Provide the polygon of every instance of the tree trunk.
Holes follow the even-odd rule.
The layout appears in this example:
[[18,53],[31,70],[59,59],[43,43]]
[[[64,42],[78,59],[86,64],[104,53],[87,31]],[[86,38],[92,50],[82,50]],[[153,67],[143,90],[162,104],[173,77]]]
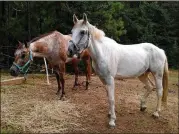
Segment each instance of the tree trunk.
[[30,20],[30,2],[28,1],[26,2],[27,6],[27,24],[28,36],[28,40],[32,39],[31,38],[31,33]]

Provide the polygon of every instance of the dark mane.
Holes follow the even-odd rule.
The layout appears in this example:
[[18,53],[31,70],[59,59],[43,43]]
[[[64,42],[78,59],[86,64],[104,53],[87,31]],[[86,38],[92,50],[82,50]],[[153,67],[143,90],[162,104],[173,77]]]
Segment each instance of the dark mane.
[[30,44],[31,43],[32,43],[40,39],[53,33],[54,32],[56,31],[51,31],[51,32],[40,35],[39,36],[34,38],[27,43],[28,47]]

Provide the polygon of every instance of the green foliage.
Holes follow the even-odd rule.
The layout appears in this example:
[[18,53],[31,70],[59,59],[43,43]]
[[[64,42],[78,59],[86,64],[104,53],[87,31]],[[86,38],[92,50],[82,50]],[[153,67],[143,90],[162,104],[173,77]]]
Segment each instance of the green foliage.
[[122,18],[119,13],[120,13],[122,9],[123,11],[124,5],[122,3],[118,2],[110,2],[109,1],[108,6],[106,10],[102,9],[95,12],[94,14],[98,14],[96,15],[101,16],[102,21],[103,20],[101,24],[100,25],[101,28],[105,31],[106,35],[118,41],[120,40],[120,36],[124,34],[125,34],[126,31],[124,29],[124,23],[122,19]]
[[169,64],[170,67],[174,67],[176,68],[178,63],[179,63],[177,59],[179,59],[178,55],[179,49],[178,51],[179,43],[178,45],[179,38],[177,34],[179,29],[179,25],[175,25],[178,23],[179,3],[175,1],[175,8],[173,8],[171,4],[166,2],[141,2],[136,6],[130,8],[132,2],[130,3],[125,4],[125,9],[123,13],[123,18],[125,26],[127,32],[125,35],[121,36],[121,42],[131,44],[143,42],[149,42],[154,44],[165,50],[166,53],[168,58]]

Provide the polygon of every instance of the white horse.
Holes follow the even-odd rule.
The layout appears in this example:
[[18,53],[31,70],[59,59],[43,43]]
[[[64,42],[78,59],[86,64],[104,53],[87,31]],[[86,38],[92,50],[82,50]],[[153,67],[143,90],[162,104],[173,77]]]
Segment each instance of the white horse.
[[168,67],[167,58],[163,50],[150,43],[144,43],[132,45],[123,45],[119,44],[115,41],[105,36],[104,32],[98,29],[94,26],[89,23],[86,14],[83,14],[83,19],[78,21],[77,16],[73,15],[74,26],[72,30],[72,40],[69,42],[68,55],[71,56],[75,54],[80,54],[84,49],[88,49],[92,58],[92,65],[95,71],[98,75],[101,81],[106,85],[108,97],[109,105],[109,112],[110,118],[109,125],[114,128],[116,119],[115,110],[115,103],[114,92],[115,94],[114,87],[115,89],[114,80],[116,78],[133,78],[138,77],[140,81],[144,83],[147,90],[141,100],[141,104],[140,107],[143,112],[146,108],[146,100],[153,88],[149,79],[148,75],[151,71],[155,79],[155,82],[157,94],[157,105],[156,110],[153,114],[154,117],[159,117],[159,113],[161,110],[161,99],[163,102],[167,102],[168,86]]

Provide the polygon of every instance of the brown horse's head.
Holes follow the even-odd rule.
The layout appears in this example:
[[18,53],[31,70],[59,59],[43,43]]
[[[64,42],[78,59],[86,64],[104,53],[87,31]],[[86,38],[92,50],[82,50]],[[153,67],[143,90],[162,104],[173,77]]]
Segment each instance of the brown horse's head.
[[31,62],[27,62],[30,60],[28,59],[32,59],[32,57],[30,53],[29,54],[29,49],[24,45],[26,44],[24,44],[20,42],[19,41],[18,48],[16,50],[14,54],[15,58],[15,59],[10,69],[10,74],[13,76],[17,76],[21,73],[24,73],[25,74],[28,69],[29,63]]

